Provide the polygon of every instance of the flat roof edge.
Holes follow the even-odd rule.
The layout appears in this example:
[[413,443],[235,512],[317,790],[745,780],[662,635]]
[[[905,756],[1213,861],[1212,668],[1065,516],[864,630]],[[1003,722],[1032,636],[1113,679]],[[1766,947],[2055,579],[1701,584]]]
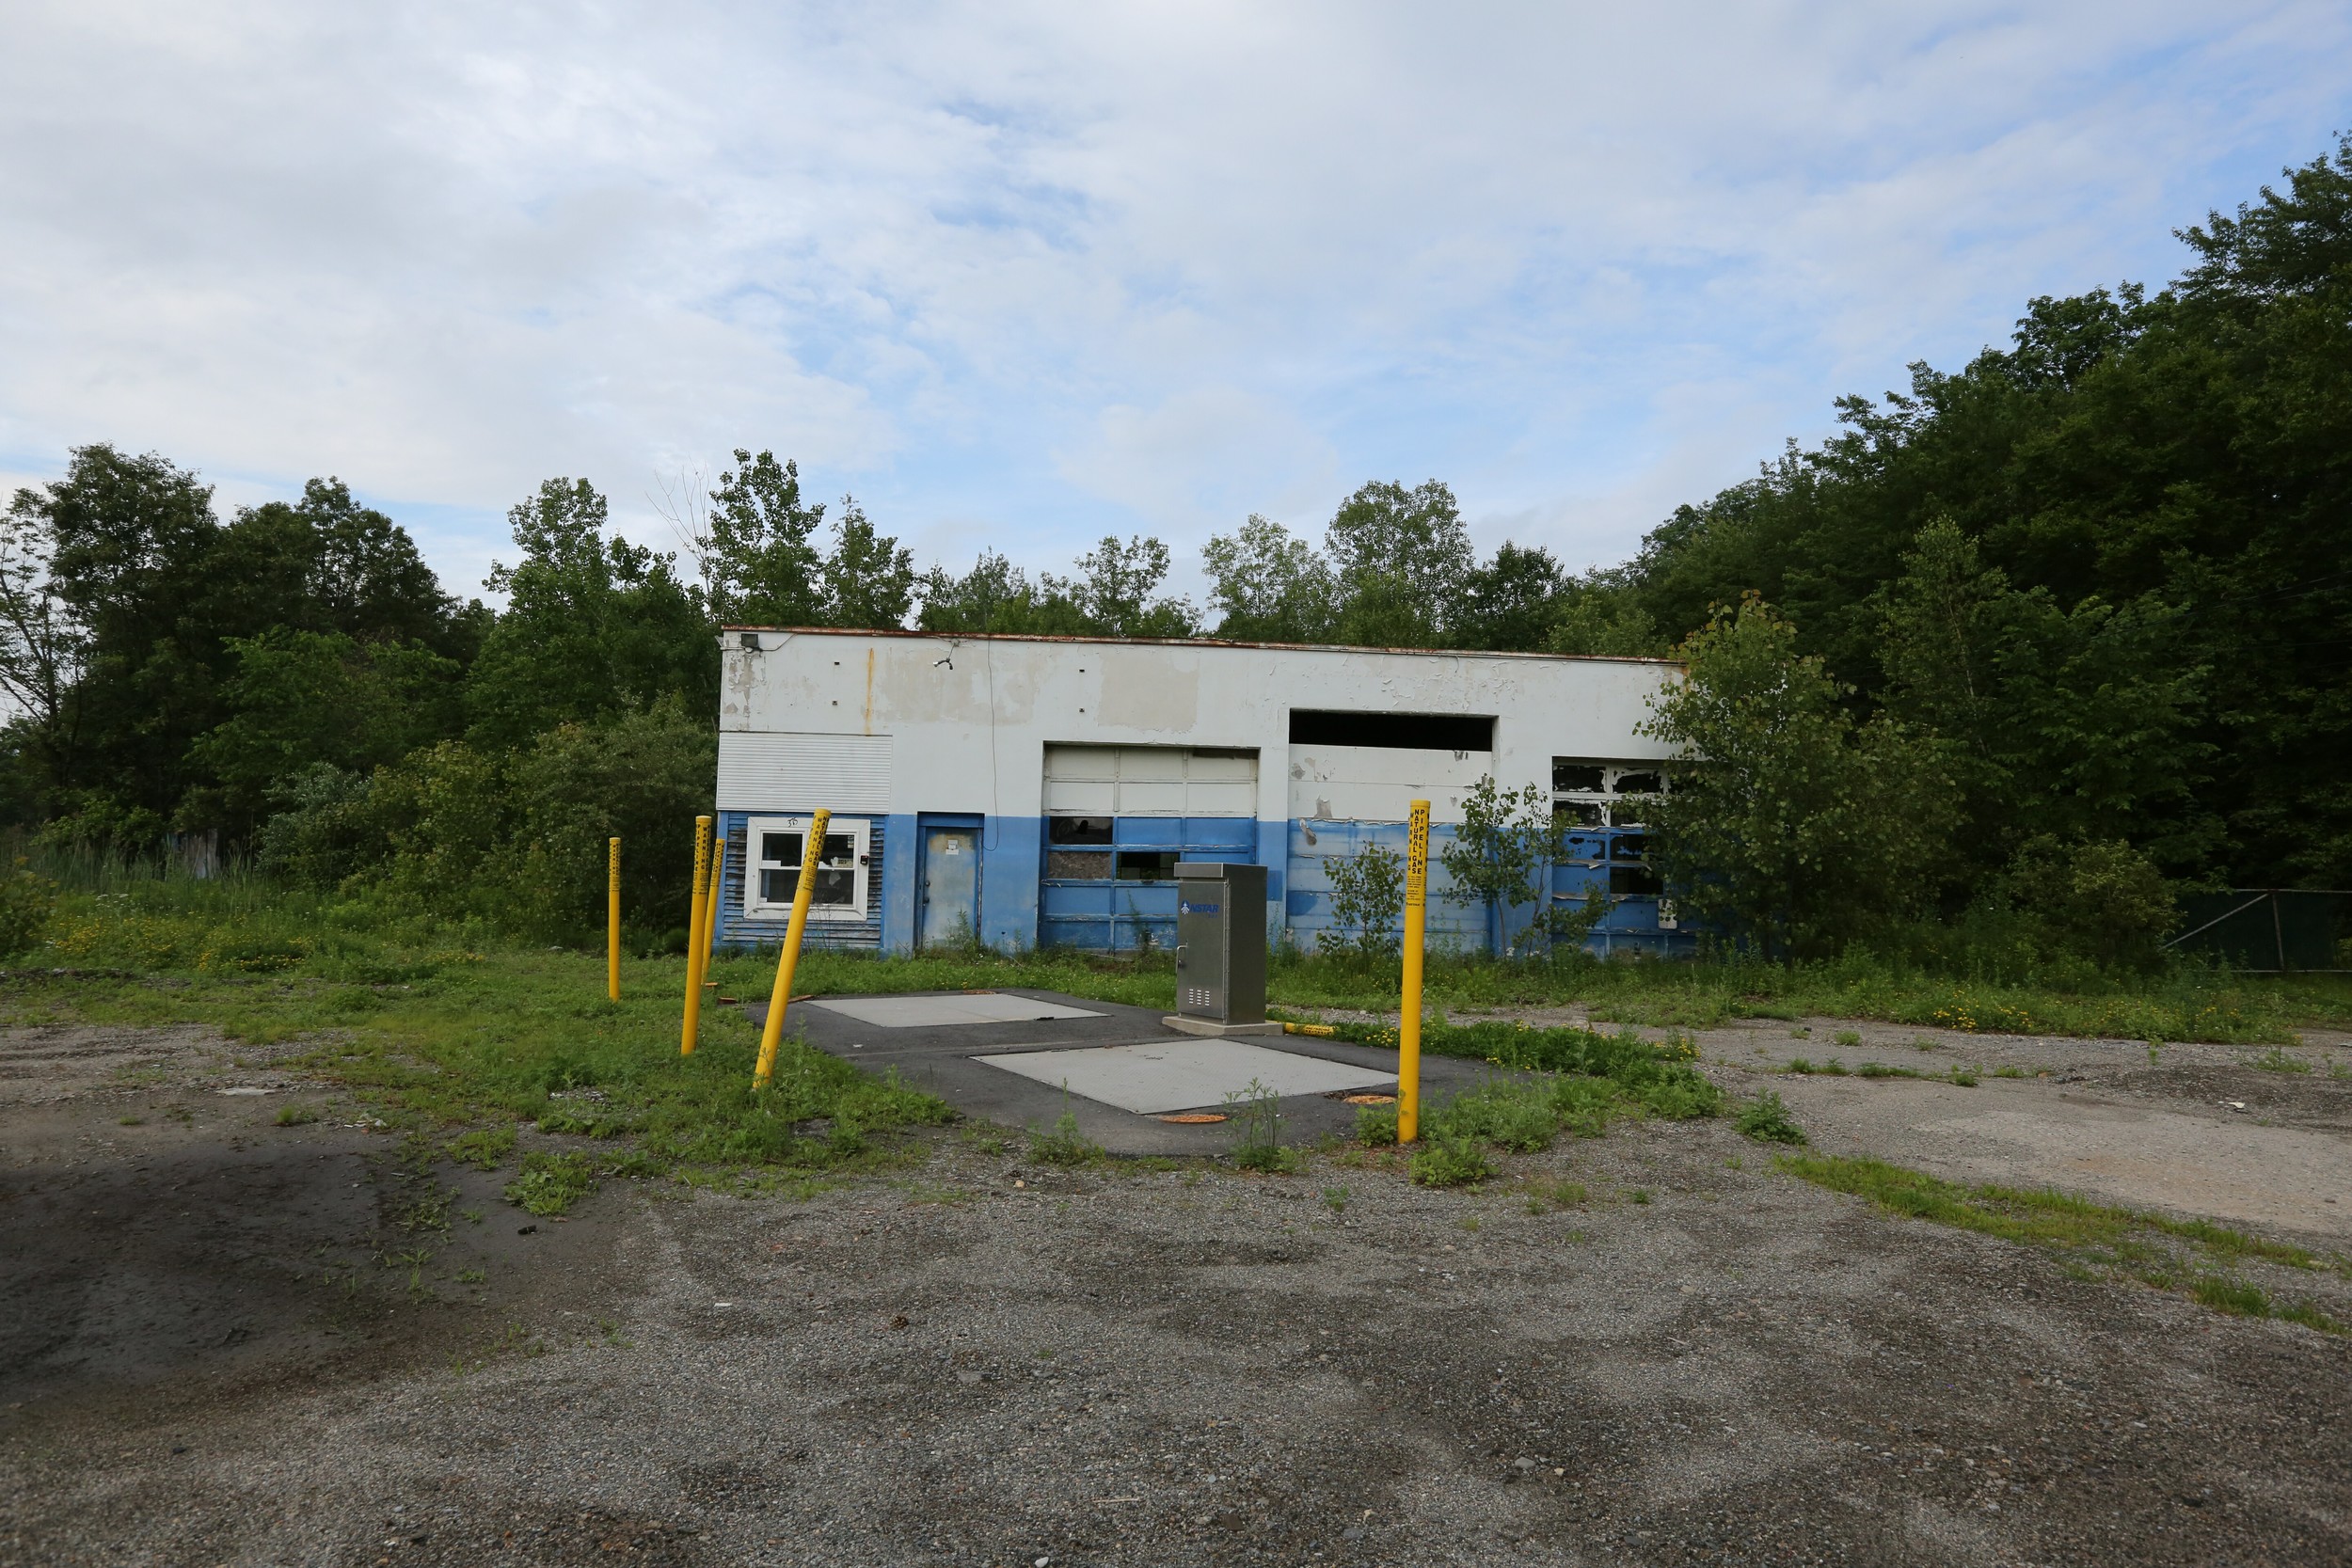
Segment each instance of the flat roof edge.
[[1669,657],[1591,655],[1500,650],[1422,648],[1344,644],[1311,644],[1198,638],[1129,638],[1079,634],[985,633],[883,628],[727,624],[719,627],[722,634],[748,631],[850,638],[896,638],[962,641],[988,641],[1219,649],[1404,655],[1436,657],[1467,657],[1572,662],[1614,662],[1681,668],[1684,662]]

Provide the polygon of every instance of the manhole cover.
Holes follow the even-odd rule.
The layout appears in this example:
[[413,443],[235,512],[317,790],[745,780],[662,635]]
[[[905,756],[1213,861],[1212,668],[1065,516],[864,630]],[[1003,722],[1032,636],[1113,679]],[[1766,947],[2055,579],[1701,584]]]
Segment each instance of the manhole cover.
[[1355,1093],[1342,1097],[1344,1103],[1359,1105],[1369,1105],[1395,1103],[1398,1097],[1390,1094],[1371,1093]]
[[1183,1113],[1160,1116],[1156,1118],[1168,1123],[1187,1125],[1216,1124],[1227,1121],[1229,1117],[1220,1113]]

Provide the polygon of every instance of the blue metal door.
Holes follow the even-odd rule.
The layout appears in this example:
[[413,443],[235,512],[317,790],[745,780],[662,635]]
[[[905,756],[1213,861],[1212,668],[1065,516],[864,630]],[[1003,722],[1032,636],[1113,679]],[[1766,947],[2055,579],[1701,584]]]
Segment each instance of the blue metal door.
[[973,942],[978,930],[978,830],[969,826],[933,826],[924,828],[918,895],[917,947],[946,946]]

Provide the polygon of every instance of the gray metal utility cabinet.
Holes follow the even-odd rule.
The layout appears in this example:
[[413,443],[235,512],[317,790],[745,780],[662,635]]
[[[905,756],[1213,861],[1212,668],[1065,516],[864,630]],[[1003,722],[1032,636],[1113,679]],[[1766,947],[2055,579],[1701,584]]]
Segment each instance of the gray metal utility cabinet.
[[1265,931],[1266,867],[1251,863],[1178,861],[1173,871],[1179,886],[1176,949],[1178,1014],[1166,1022],[1177,1029],[1202,1034],[1279,1034],[1280,1024],[1266,1022],[1264,1007],[1267,950]]

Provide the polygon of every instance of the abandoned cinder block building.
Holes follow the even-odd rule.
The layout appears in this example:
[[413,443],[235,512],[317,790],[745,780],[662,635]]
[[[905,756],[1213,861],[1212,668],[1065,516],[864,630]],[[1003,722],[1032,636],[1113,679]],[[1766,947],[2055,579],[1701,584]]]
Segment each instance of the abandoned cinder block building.
[[1327,863],[1376,840],[1403,852],[1408,800],[1433,801],[1430,942],[1475,950],[1493,944],[1486,911],[1449,900],[1437,847],[1461,819],[1461,798],[1484,775],[1509,788],[1541,781],[1574,831],[1549,879],[1553,898],[1581,902],[1595,883],[1611,891],[1613,908],[1589,943],[1597,951],[1684,952],[1690,947],[1645,862],[1640,802],[1659,785],[1662,747],[1640,733],[1647,698],[1677,668],[1662,660],[1163,641],[732,627],[724,631],[717,798],[724,851],[719,942],[739,947],[775,942],[788,915],[809,813],[831,810],[808,940],[898,953],[975,940],[1000,948],[1057,945],[1117,952],[1173,942],[1178,859],[1248,861],[1266,866],[1269,938],[1311,949],[1332,923]]

